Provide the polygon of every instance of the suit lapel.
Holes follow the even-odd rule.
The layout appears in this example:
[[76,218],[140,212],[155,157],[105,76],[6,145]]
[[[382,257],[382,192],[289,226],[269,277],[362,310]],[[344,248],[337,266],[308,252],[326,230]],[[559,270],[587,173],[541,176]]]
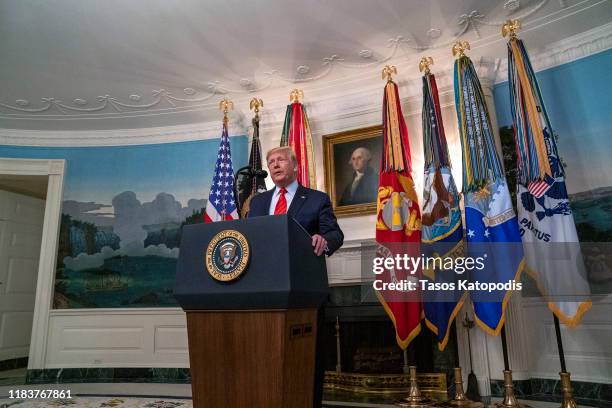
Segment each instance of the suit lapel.
[[288,215],[295,217],[299,212],[306,200],[308,195],[308,190],[299,184],[290,206],[288,210]]
[[269,211],[272,199],[274,194],[275,188],[271,189],[273,190],[268,190],[260,194],[265,197],[264,198],[265,208],[264,206],[265,214],[265,215],[269,215]]

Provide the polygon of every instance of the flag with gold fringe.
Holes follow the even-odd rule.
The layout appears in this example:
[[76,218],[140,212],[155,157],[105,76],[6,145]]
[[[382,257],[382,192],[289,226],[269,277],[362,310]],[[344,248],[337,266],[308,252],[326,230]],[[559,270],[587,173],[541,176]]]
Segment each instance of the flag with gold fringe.
[[[237,197],[239,204],[240,214],[241,218],[247,218],[250,207],[250,202],[255,195],[266,191],[265,176],[266,173],[262,170],[261,145],[259,137],[259,129],[260,119],[257,112],[255,116],[252,120],[253,133],[249,158],[249,163],[247,167],[243,169],[246,170],[243,177],[242,169],[238,171],[237,177]],[[258,103],[262,100],[254,100]],[[253,101],[250,102],[253,106]]]
[[[422,121],[425,165],[424,170],[424,185],[422,217],[422,251],[424,255],[444,258],[464,256],[463,234],[459,195],[451,171],[451,164],[442,119],[438,92],[435,76],[427,71],[423,77],[423,98]],[[438,346],[441,351],[446,347],[452,323],[463,304],[463,294],[458,291],[435,291],[423,293],[423,305],[426,325],[437,335]],[[423,278],[434,283],[457,285],[459,275],[455,271],[438,268],[423,268]]]
[[301,103],[295,101],[287,106],[286,114],[281,139],[280,146],[291,146],[296,154],[298,165],[298,172],[297,179],[300,184],[309,188],[316,189],[316,181],[314,151],[313,147],[311,131],[306,110]]
[[[474,308],[476,322],[489,334],[498,335],[504,323],[506,306],[513,289],[517,288],[514,283],[519,280],[524,264],[520,233],[504,173],[494,142],[490,118],[481,85],[471,60],[461,52],[454,66],[454,83],[455,101],[462,149],[463,175],[463,190],[465,209],[465,226],[467,233],[468,254],[475,259],[481,258],[485,266],[481,269],[473,268],[469,273],[470,284],[478,285],[470,293]],[[478,290],[483,284],[496,290]]]
[[[410,151],[407,129],[402,113],[397,85],[389,78],[384,90],[383,107],[383,153],[381,162],[377,203],[376,239],[377,243],[377,257],[388,258],[406,254],[412,257],[420,257],[420,212],[414,184],[411,174]],[[413,291],[377,290],[376,294],[395,326],[397,343],[404,350],[421,331],[422,310],[419,295]],[[377,278],[386,283],[417,282],[420,272],[415,270],[413,275],[405,269],[393,268],[385,268]]]
[[573,327],[579,324],[583,315],[591,306],[589,285],[567,192],[563,166],[559,157],[553,131],[532,66],[523,42],[512,34],[508,43],[508,75],[518,166],[517,200],[518,214],[528,273],[536,280],[539,289],[548,300],[549,307],[564,324]]
[[234,176],[232,164],[232,160],[226,118],[223,122],[223,128],[215,168],[205,212],[203,216],[205,223],[237,219],[239,218],[235,199],[234,184]]

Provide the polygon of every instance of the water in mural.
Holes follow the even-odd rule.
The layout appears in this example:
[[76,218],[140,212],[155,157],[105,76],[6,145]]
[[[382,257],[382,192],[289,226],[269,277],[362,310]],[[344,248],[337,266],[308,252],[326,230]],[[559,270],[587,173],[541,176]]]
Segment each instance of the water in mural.
[[582,245],[585,258],[585,262],[591,287],[594,293],[607,294],[612,293],[612,260],[610,256],[612,245],[612,187],[603,187],[570,195],[571,204],[578,232],[581,242],[588,242],[592,244]]
[[63,264],[57,266],[55,302],[56,308],[79,307],[101,307],[160,306],[176,305],[172,295],[177,257],[179,251],[181,226],[187,223],[201,222],[205,199],[190,199],[186,208],[169,193],[160,193],[150,202],[141,203],[134,191],[124,191],[113,197],[111,206],[90,202],[64,201],[58,254]]
[[[186,224],[201,222],[215,163],[219,139],[201,141],[153,145],[83,148],[70,148],[0,147],[0,157],[66,158],[65,188],[61,219],[54,300],[54,308],[143,307],[178,306],[173,296],[175,273],[180,243],[181,227]],[[247,142],[246,137],[231,137],[234,168],[246,165]]]

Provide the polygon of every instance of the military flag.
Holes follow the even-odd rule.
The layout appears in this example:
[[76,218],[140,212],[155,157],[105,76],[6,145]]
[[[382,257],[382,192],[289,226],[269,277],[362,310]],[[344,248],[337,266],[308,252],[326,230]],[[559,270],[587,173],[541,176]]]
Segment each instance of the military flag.
[[[500,160],[495,147],[489,114],[481,86],[472,62],[462,51],[470,46],[464,42],[455,45],[453,52],[460,52],[454,66],[454,83],[455,101],[462,149],[463,175],[463,189],[468,252],[472,258],[483,258],[486,262],[484,268],[470,270],[470,281],[475,284],[498,285],[505,285],[509,288],[514,288],[513,282],[519,280],[524,264],[521,242],[518,225]],[[493,335],[499,334],[505,320],[505,311],[511,290],[504,288],[490,291],[474,290],[469,292],[474,306],[475,320],[484,330]]]
[[204,216],[204,221],[207,223],[219,221],[238,219],[238,215],[234,193],[234,176],[227,125],[227,121],[224,120],[221,138],[211,186]]
[[287,106],[286,114],[281,139],[280,146],[291,146],[296,154],[298,165],[298,172],[297,179],[300,184],[306,187],[316,189],[316,181],[314,152],[312,140],[312,136],[307,114],[303,104],[299,102],[299,98],[303,95],[302,91],[296,89],[292,91],[291,96],[292,103]]
[[259,107],[263,106],[263,102],[259,99],[254,98],[251,102],[251,108],[255,108],[256,113],[252,120],[253,132],[248,166],[238,171],[237,180],[237,197],[239,202],[240,214],[241,218],[246,218],[248,214],[250,201],[254,196],[266,190],[265,178],[267,173],[262,168],[261,145],[259,137],[259,125],[260,121],[259,112]]
[[[377,257],[387,258],[405,254],[414,257],[420,257],[420,212],[414,184],[411,174],[410,150],[407,129],[402,113],[398,88],[389,75],[384,91],[383,104],[383,153],[381,161],[377,202],[377,218],[376,227]],[[375,292],[395,326],[397,343],[404,350],[421,330],[422,307],[417,294],[413,291],[379,290]],[[420,272],[411,273],[405,269],[387,268],[378,276],[383,282],[394,283],[417,280]],[[394,68],[386,66],[386,71]]]
[[[451,164],[442,119],[439,98],[435,77],[427,67],[423,79],[423,99],[422,120],[425,164],[424,169],[424,186],[422,218],[422,253],[428,256],[451,257],[464,256],[463,234],[459,195],[451,171]],[[452,323],[463,304],[462,292],[458,290],[451,293],[437,291],[423,293],[423,305],[426,325],[437,335],[439,350],[444,350],[448,341]],[[456,285],[459,275],[452,270],[444,270],[433,268],[423,268],[423,278],[439,283],[452,283]],[[430,62],[425,58],[421,61],[427,66]]]
[[517,201],[518,213],[528,272],[536,281],[541,292],[549,300],[548,306],[564,324],[573,327],[579,324],[584,313],[591,307],[590,290],[580,249],[574,220],[568,199],[563,166],[559,157],[553,131],[532,66],[523,42],[512,33],[508,45],[508,75],[518,166]]

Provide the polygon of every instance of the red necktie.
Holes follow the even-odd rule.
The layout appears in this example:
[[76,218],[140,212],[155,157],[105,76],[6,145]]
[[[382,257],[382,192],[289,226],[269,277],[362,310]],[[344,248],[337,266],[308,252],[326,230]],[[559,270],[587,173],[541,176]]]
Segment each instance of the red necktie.
[[280,188],[280,196],[275,208],[274,213],[275,215],[280,214],[286,214],[287,210],[287,203],[285,195],[288,191],[284,188]]

